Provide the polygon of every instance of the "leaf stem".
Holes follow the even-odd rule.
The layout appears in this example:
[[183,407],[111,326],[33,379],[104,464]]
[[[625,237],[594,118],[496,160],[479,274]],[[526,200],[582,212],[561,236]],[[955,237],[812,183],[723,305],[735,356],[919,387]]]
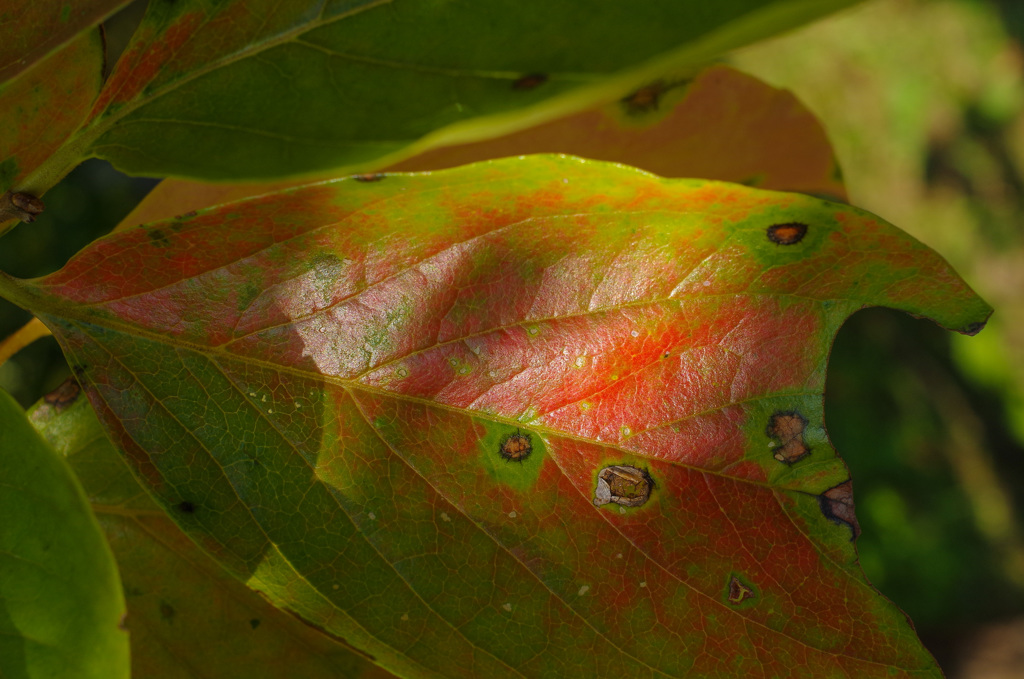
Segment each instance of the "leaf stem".
[[37,318],[33,318],[29,322],[0,342],[0,367],[22,349],[37,340],[51,334],[48,328]]

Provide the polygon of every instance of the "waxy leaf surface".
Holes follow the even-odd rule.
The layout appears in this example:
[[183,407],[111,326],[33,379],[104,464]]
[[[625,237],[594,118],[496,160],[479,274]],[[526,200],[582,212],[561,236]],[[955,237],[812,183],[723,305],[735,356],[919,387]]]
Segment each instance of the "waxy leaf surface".
[[441,144],[489,137],[620,97],[669,70],[689,75],[726,51],[854,4],[856,0],[733,0],[711,4],[665,0],[642,4],[505,0],[454,5],[420,0],[303,1],[242,0],[214,3],[199,0],[151,1],[147,14],[96,103],[93,124],[81,139],[82,152],[104,158],[126,172],[222,180],[269,179],[347,168],[379,167],[419,150]]
[[78,482],[62,458],[38,436],[13,398],[0,390],[0,675],[6,679],[127,679],[129,675],[128,636],[122,627],[125,605],[114,559],[102,536]]
[[392,672],[417,676],[942,676],[901,612],[864,581],[851,540],[857,532],[847,471],[824,435],[822,397],[827,351],[842,320],[864,305],[887,305],[930,317],[947,328],[976,333],[991,311],[934,252],[872,215],[810,197],[697,180],[665,180],[628,168],[563,157],[526,157],[423,175],[393,175],[311,185],[123,232],[93,244],[57,273],[34,282],[2,283],[5,295],[35,310],[56,334],[102,421],[139,475],[185,530],[238,577],[274,601],[369,654]]
[[273,679],[298,676],[304,679],[365,679],[391,676],[361,656],[263,600],[196,547],[140,485],[105,434],[76,382],[71,378],[29,411],[30,422],[52,447],[65,456],[83,486],[98,521],[117,560],[127,601],[126,625],[131,639],[132,676],[148,679],[184,679],[198,676]]

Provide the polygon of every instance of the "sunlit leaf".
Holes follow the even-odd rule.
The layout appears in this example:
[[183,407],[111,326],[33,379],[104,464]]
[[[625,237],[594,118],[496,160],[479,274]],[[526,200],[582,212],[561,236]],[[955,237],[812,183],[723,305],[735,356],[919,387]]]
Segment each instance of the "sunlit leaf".
[[380,167],[425,148],[493,136],[615,99],[667,72],[691,74],[723,52],[801,24],[856,2],[851,0],[734,0],[710,4],[691,2],[624,3],[501,1],[456,4],[423,1],[287,2],[236,0],[213,4],[200,0],[155,0],[96,104],[94,125],[82,139],[83,151],[107,159],[126,172],[212,179],[271,179],[345,168]]
[[122,628],[125,605],[116,566],[81,489],[65,462],[33,430],[20,407],[6,392],[0,391],[0,604],[0,675],[6,679],[127,679],[129,675],[128,636]]
[[202,676],[265,679],[288,677],[318,679],[386,677],[386,673],[334,640],[269,604],[225,571],[193,544],[139,485],[103,431],[76,383],[71,379],[30,411],[31,422],[56,450],[64,455],[82,483],[118,563],[128,604],[127,626],[132,645],[132,676],[150,679]]
[[554,156],[492,162],[428,175],[392,175],[318,184],[127,231],[93,244],[58,273],[31,283],[1,282],[5,295],[37,311],[54,331],[102,420],[139,475],[183,527],[224,565],[267,597],[358,647],[395,673],[471,676],[942,676],[903,615],[864,581],[851,540],[858,533],[846,468],[829,444],[823,427],[822,392],[828,348],[842,320],[862,306],[887,305],[930,317],[947,328],[974,334],[991,312],[940,257],[890,225],[855,209],[810,198],[705,181],[665,180],[623,167]]

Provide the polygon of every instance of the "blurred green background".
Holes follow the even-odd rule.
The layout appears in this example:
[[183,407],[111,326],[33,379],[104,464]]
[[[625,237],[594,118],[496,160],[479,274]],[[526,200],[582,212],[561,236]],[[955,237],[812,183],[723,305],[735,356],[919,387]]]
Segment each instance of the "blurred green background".
[[[859,312],[841,329],[830,361],[825,413],[830,436],[852,470],[862,534],[858,541],[861,562],[871,582],[907,612],[950,679],[1024,678],[1024,228],[1024,0],[873,0],[823,22],[735,54],[731,63],[771,84],[791,89],[820,117],[836,147],[853,203],[883,216],[939,251],[996,310],[988,327],[973,339],[948,333],[927,322],[881,308]],[[22,278],[57,270],[75,251],[114,226],[155,183],[151,180],[126,178],[97,160],[81,166],[46,196],[47,210],[36,223],[21,225],[1,241],[0,268]],[[68,373],[52,337],[30,346],[0,368],[0,385],[26,406],[60,383]],[[30,316],[0,299],[0,338],[8,335]]]

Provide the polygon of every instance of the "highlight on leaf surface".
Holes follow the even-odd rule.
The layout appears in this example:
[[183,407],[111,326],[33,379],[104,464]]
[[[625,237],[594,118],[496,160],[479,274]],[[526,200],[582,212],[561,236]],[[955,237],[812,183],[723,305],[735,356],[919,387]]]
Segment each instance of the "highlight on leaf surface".
[[[746,676],[766,671],[807,676],[942,676],[901,612],[868,584],[856,563],[850,478],[823,431],[822,395],[827,355],[838,326],[855,310],[872,304],[899,308],[963,332],[976,332],[991,311],[936,253],[873,215],[818,199],[702,180],[666,180],[621,166],[563,157],[526,157],[419,175],[386,175],[377,182],[342,180],[305,186],[121,232],[93,244],[52,276],[5,287],[5,294],[35,310],[54,332],[104,425],[142,481],[188,534],[251,587],[399,674],[456,676]],[[526,431],[530,453],[513,464],[499,453]]]

